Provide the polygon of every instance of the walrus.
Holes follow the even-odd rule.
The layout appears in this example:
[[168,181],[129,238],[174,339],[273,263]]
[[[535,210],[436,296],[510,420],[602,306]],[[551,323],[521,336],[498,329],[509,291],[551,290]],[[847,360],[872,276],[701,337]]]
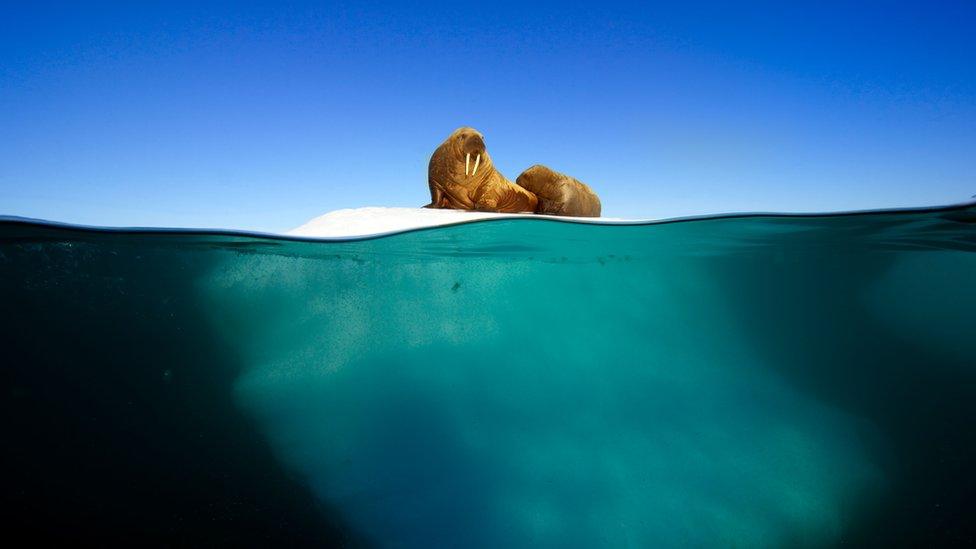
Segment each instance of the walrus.
[[429,162],[428,179],[432,202],[425,207],[516,213],[521,212],[534,212],[538,203],[536,196],[508,180],[497,171],[486,148],[482,134],[471,127],[461,127],[453,132],[433,153]]
[[516,180],[517,185],[536,195],[538,203],[535,213],[566,216],[591,217],[599,217],[601,213],[601,203],[599,198],[590,187],[575,178],[555,171],[543,165],[534,165],[523,172]]

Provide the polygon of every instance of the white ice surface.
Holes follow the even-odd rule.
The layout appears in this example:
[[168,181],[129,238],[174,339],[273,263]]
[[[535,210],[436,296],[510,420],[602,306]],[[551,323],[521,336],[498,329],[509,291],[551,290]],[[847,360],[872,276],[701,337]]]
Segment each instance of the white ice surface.
[[445,225],[480,219],[510,217],[547,218],[582,221],[593,223],[616,223],[629,221],[615,218],[587,218],[547,216],[532,214],[508,214],[442,209],[408,208],[403,207],[364,207],[360,208],[336,210],[317,217],[286,233],[290,235],[309,237],[341,237],[373,235],[417,228]]

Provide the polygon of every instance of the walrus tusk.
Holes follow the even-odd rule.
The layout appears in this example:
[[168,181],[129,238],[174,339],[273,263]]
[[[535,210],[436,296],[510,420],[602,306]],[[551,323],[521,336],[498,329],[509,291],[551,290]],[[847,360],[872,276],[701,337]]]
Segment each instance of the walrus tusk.
[[470,153],[467,153],[466,155],[465,172],[466,177],[469,173],[469,169]]
[[477,156],[476,160],[472,174],[472,176],[476,175],[476,173],[480,163],[480,152]]

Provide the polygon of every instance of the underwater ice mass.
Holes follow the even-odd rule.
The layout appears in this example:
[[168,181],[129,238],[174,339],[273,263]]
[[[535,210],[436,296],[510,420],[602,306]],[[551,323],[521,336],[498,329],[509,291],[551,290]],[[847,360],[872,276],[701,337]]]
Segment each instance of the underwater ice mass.
[[[161,328],[173,337],[166,344],[187,349],[169,368],[172,380],[155,379],[193,400],[192,374],[225,363],[212,390],[228,395],[226,419],[246,438],[264,441],[294,492],[307,492],[317,515],[343,532],[336,543],[388,547],[569,547],[800,546],[967,539],[974,445],[967,433],[976,417],[972,391],[976,377],[976,209],[958,208],[845,215],[721,218],[629,226],[589,225],[534,219],[503,219],[421,230],[366,240],[304,241],[221,233],[103,232],[9,221],[0,225],[3,289],[28,322],[72,322],[90,338],[105,339],[90,322],[108,293],[115,319],[140,319],[115,327],[136,339]],[[149,348],[114,357],[108,350],[85,350],[104,363],[126,359],[124,369],[163,368],[137,358]],[[7,341],[24,369],[47,359],[8,330]],[[237,477],[259,497],[275,479],[258,474]],[[158,405],[130,385],[116,388],[140,405]],[[170,400],[167,415],[185,413]]]

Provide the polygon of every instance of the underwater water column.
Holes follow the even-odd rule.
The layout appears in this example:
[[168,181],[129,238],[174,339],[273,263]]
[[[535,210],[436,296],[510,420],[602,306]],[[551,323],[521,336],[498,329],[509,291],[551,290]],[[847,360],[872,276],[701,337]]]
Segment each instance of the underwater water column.
[[[71,512],[48,504],[59,489],[89,486],[49,455],[43,468],[27,464],[56,442],[46,434],[60,418],[115,403],[91,423],[74,417],[82,464],[115,495],[135,502],[129,511],[91,494],[72,496],[89,510],[89,535],[125,531],[117,514],[135,513],[134,521],[165,539],[217,539],[256,529],[265,540],[382,547],[474,547],[819,546],[971,540],[972,438],[976,304],[976,239],[972,207],[835,216],[752,216],[625,226],[590,225],[521,219],[480,222],[360,240],[308,241],[233,233],[115,232],[8,222],[2,232],[3,297],[13,302],[18,322],[7,321],[4,344],[19,359],[11,377],[20,403],[28,408],[47,398],[62,402],[42,423],[19,413],[11,467],[29,471],[14,500],[70,524]],[[186,500],[206,520],[159,521],[153,497],[169,512]],[[76,343],[65,350],[41,346],[43,332]],[[29,480],[46,475],[59,482],[32,497]]]

